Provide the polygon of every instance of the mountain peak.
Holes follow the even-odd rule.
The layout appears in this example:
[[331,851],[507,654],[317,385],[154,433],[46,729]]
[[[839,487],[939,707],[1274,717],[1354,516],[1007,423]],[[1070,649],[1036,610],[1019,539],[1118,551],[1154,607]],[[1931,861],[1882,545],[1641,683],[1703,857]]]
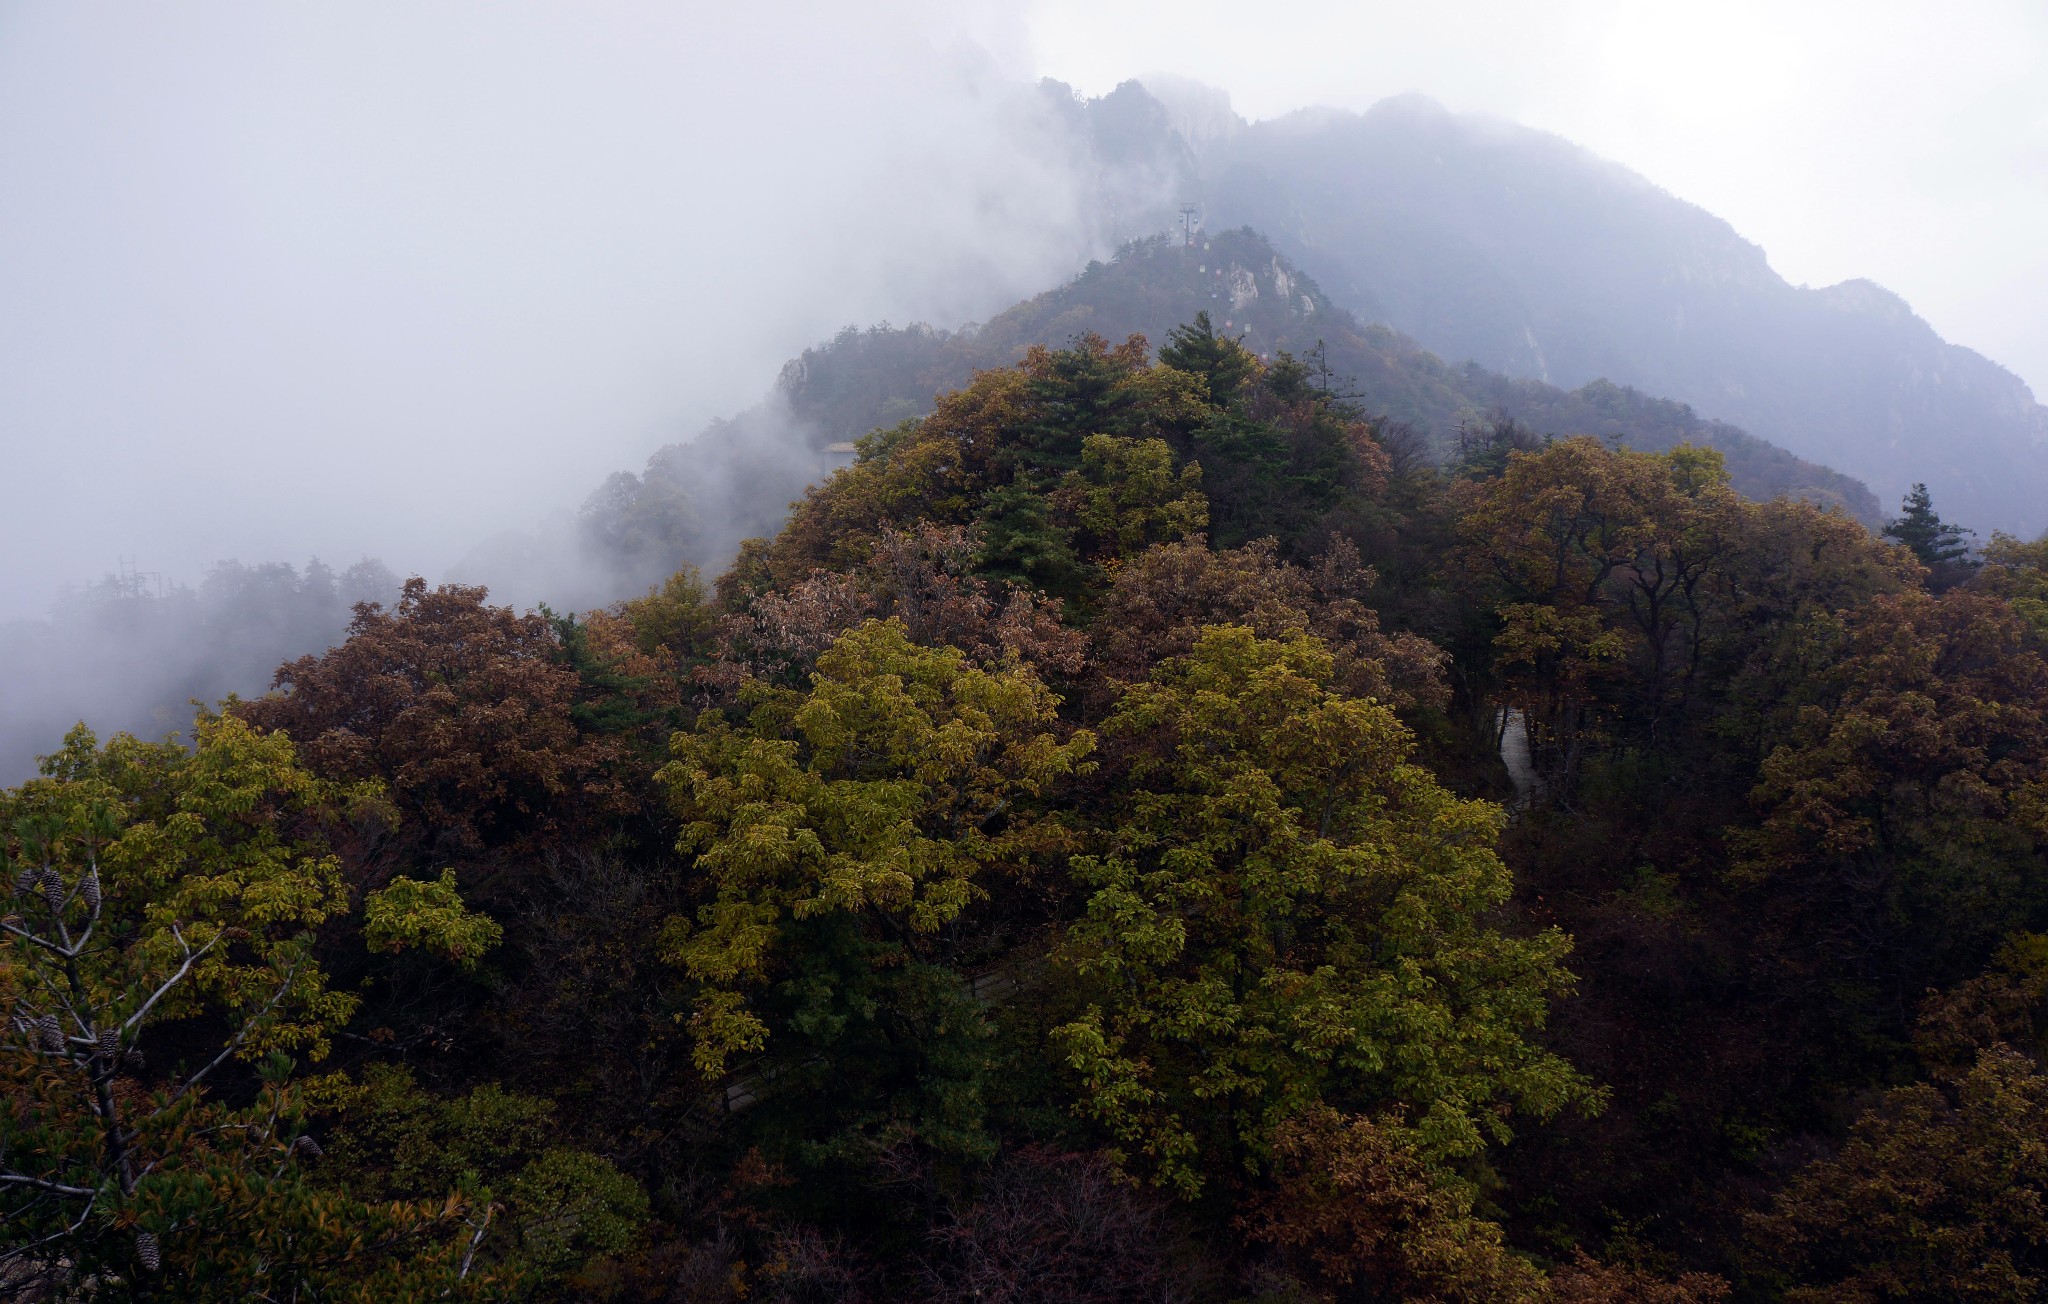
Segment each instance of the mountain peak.
[[1382,98],[1359,116],[1366,119],[1381,118],[1385,119],[1402,118],[1421,121],[1447,122],[1455,117],[1448,108],[1435,98],[1423,93],[1410,91]]
[[1880,284],[1866,278],[1855,278],[1813,291],[1818,301],[1836,310],[1880,318],[1900,323],[1921,321],[1905,299]]
[[[1447,455],[1465,427],[1508,418],[1540,433],[1599,435],[1658,452],[1687,442],[1721,450],[1738,490],[1761,499],[1784,493],[1838,504],[1869,521],[1879,517],[1878,504],[1861,484],[1675,404],[1620,385],[1596,382],[1573,392],[1467,365],[1450,366],[1395,330],[1362,324],[1306,272],[1250,227],[1204,232],[1192,246],[1164,235],[1130,241],[1109,262],[1094,261],[1070,281],[1001,312],[980,328],[950,332],[919,325],[846,330],[785,366],[770,402],[730,422],[715,424],[693,443],[662,450],[641,477],[616,477],[586,511],[586,519],[621,571],[643,565],[653,577],[686,560],[710,563],[758,528],[860,435],[931,411],[932,395],[967,383],[977,371],[1014,365],[1034,346],[1065,347],[1091,334],[1115,341],[1140,334],[1156,349],[1174,330],[1205,312],[1215,328],[1269,361],[1288,351],[1308,364],[1388,429],[1403,428]],[[701,520],[679,506],[706,493],[722,507]]]
[[1317,270],[1335,303],[1414,338],[1439,356],[1575,389],[1600,378],[1677,399],[1805,457],[1865,478],[1886,499],[1923,480],[1950,513],[1979,530],[2038,534],[2048,523],[2039,486],[2048,479],[2048,415],[2017,375],[1942,338],[1895,293],[1864,279],[1818,289],[1789,285],[1730,223],[1560,136],[1488,117],[1456,113],[1424,95],[1395,95],[1360,114],[1315,109],[1252,124],[1200,160],[1210,226],[1249,225],[1269,234],[1279,252]]
[[1162,106],[1173,129],[1196,155],[1200,156],[1216,145],[1233,139],[1245,130],[1249,124],[1234,109],[1227,91],[1190,78],[1172,74],[1154,73],[1128,84],[1139,86]]

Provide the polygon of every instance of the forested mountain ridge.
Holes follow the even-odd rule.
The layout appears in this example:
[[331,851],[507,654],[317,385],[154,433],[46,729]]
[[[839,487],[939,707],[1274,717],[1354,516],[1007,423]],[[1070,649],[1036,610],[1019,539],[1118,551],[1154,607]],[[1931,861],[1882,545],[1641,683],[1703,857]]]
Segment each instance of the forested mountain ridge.
[[[281,666],[272,693],[199,713],[190,745],[71,733],[30,782],[1,792],[0,1283],[29,1298],[614,1301],[625,1304],[845,1301],[1287,1304],[1386,1298],[1560,1304],[2040,1297],[2048,1265],[2048,545],[1994,540],[1981,567],[1958,566],[1929,503],[1897,543],[1810,501],[1741,497],[1713,448],[1645,452],[1488,423],[1439,466],[1299,358],[1261,358],[1199,314],[1163,337],[1036,347],[876,431],[711,585],[694,571],[582,618],[493,606],[481,588],[407,581],[393,606],[361,605],[339,647]],[[1535,772],[1510,810],[1500,745],[1512,729]]]
[[[516,610],[477,586],[353,569],[222,566],[196,594],[128,577],[79,607],[86,677],[137,675],[136,631],[154,621],[184,646],[172,680],[210,696],[288,643],[264,693],[224,694],[163,742],[37,721],[38,773],[0,794],[0,1295],[17,1300],[843,1304],[1726,1304],[2048,1299],[2048,539],[1969,546],[1921,488],[1882,531],[1858,481],[1636,389],[1511,378],[1360,321],[1263,236],[1244,228],[1144,240],[974,329],[851,329],[790,363],[768,402],[605,482],[575,527],[622,600]],[[1158,228],[1158,182],[1193,179],[1248,129],[1135,88],[1056,106],[1100,173],[1106,227]],[[73,649],[38,626],[16,644],[55,664]]]
[[1084,334],[1163,341],[1172,327],[1206,311],[1219,329],[1269,359],[1281,350],[1316,359],[1326,381],[1391,430],[1398,425],[1411,452],[1441,461],[1456,457],[1461,438],[1506,421],[1534,436],[1593,434],[1653,452],[1692,442],[1721,452],[1738,491],[1758,500],[1785,494],[1838,505],[1873,526],[1882,518],[1878,503],[1860,482],[1791,455],[1728,424],[1704,420],[1685,406],[1601,381],[1567,392],[1540,381],[1511,378],[1471,363],[1451,366],[1386,326],[1365,326],[1254,231],[1204,233],[1193,248],[1165,235],[1129,243],[1109,262],[1094,262],[1068,283],[1010,308],[982,324],[951,332],[926,326],[850,328],[785,365],[765,406],[709,428],[695,441],[658,450],[641,476],[616,475],[584,509],[588,534],[625,569],[644,569],[648,583],[680,564],[718,565],[744,535],[768,533],[786,500],[834,463],[822,449],[929,411],[934,396],[967,383],[977,370],[1013,365],[1033,346],[1058,347]]
[[[1540,436],[1587,434],[1616,437],[1629,447],[1661,452],[1686,442],[1718,448],[1728,460],[1737,490],[1759,500],[1787,493],[1841,506],[1868,523],[1879,519],[1878,503],[1860,483],[1821,466],[1806,463],[1725,423],[1704,421],[1683,405],[1597,380],[1569,393],[1541,381],[1517,380],[1473,363],[1451,366],[1402,334],[1385,327],[1363,326],[1312,277],[1276,253],[1262,234],[1247,229],[1203,234],[1192,249],[1169,236],[1128,245],[1111,263],[1094,263],[1070,283],[1016,306],[967,334],[907,342],[913,355],[921,345],[933,352],[912,375],[880,377],[893,392],[874,409],[848,406],[841,387],[859,388],[863,381],[843,374],[828,351],[809,351],[786,369],[780,382],[795,412],[846,439],[902,410],[918,384],[937,378],[945,389],[964,382],[972,367],[1011,363],[1033,344],[1056,346],[1088,332],[1117,340],[1136,333],[1156,341],[1197,312],[1208,312],[1219,328],[1265,358],[1283,350],[1315,361],[1352,401],[1379,420],[1403,424],[1422,436],[1439,460],[1455,456],[1460,433],[1492,420],[1513,420]],[[886,350],[870,333],[864,348]],[[949,345],[957,361],[941,363]]]
[[[1298,264],[1315,269],[1330,294],[1365,321],[1390,325],[1443,358],[1572,388],[1603,379],[1675,399],[1807,458],[1866,481],[1886,502],[1921,480],[1967,525],[2033,535],[2048,527],[2048,412],[2017,376],[1969,349],[1945,342],[1897,296],[1865,280],[1818,288],[1789,285],[1727,222],[1556,136],[1497,121],[1457,115],[1418,95],[1388,100],[1361,114],[1319,109],[1247,125],[1212,93],[1160,81],[1164,112],[1144,119],[1171,137],[1151,147],[1155,156],[1187,157],[1187,199],[1200,199],[1211,229],[1250,224]],[[1125,104],[1120,121],[1143,117]]]
[[[1668,401],[1602,382],[1570,392],[1466,364],[1452,367],[1387,327],[1363,326],[1316,282],[1249,230],[1206,234],[1194,250],[1164,236],[1131,242],[1111,261],[1093,263],[1067,284],[1012,306],[983,325],[953,332],[926,327],[849,329],[786,364],[765,404],[712,424],[694,440],[661,447],[638,474],[616,473],[585,501],[573,535],[529,545],[556,552],[542,559],[543,595],[566,606],[597,605],[660,582],[682,565],[723,566],[745,538],[775,533],[791,500],[847,459],[825,449],[930,410],[934,396],[966,384],[978,369],[1013,365],[1034,345],[1059,346],[1088,331],[1119,340],[1136,332],[1155,342],[1199,311],[1267,357],[1281,350],[1317,355],[1327,383],[1346,391],[1415,457],[1455,459],[1460,441],[1507,421],[1528,436],[1594,434],[1655,451],[1690,442],[1721,451],[1739,491],[1759,500],[1784,493],[1834,504],[1875,525],[1880,507],[1861,484]],[[278,659],[324,648],[340,635],[358,596],[389,601],[397,580],[327,582],[317,564],[301,579],[289,566],[240,567],[229,562],[192,593],[172,585],[160,595],[110,583],[79,594],[49,619],[0,624],[0,777],[26,775],[56,728],[89,716],[104,729],[156,734],[175,726],[189,699],[258,692]],[[1139,114],[1139,126],[1156,130],[1154,116]]]

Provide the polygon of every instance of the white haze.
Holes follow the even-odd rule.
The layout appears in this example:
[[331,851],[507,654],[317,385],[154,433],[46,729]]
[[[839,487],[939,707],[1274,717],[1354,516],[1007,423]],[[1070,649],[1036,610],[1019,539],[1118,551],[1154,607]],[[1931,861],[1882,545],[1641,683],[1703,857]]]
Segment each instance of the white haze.
[[2048,383],[2048,11],[2035,0],[1638,6],[1612,0],[1229,4],[1187,0],[1167,11],[1125,0],[721,6],[633,4],[16,4],[0,0],[0,461],[9,491],[0,520],[0,616],[40,611],[58,591],[126,565],[197,581],[213,561],[363,557],[437,575],[532,547],[533,524],[568,511],[605,475],[759,397],[782,360],[846,322],[973,319],[1057,281],[1087,255],[1071,170],[1043,155],[1025,83],[1042,71],[1099,94],[1126,77],[1165,67],[1221,85],[1255,118],[1318,102],[1356,108],[1407,89],[1563,132],[1728,217],[1796,281],[1870,276],[1900,291],[1951,337]]
[[1715,4],[1628,0],[1452,0],[1334,3],[1329,0],[1181,0],[1167,8],[1140,0],[1035,0],[1028,13],[1035,67],[1092,95],[1149,70],[1165,70],[1229,89],[1239,112],[1262,119],[1314,104],[1361,110],[1388,96],[1419,90],[1460,111],[1488,113],[1561,134],[1728,220],[1790,280],[1817,285],[1868,277],[1901,294],[1945,336],[2013,369],[2048,398],[2048,2],[2041,0],[1720,0]]
[[486,537],[571,507],[606,474],[762,395],[782,360],[847,322],[973,319],[1058,280],[1087,256],[1068,170],[1032,148],[1034,100],[999,12],[952,5],[240,5],[0,7],[0,432],[8,489],[0,523],[0,614],[40,610],[59,590],[127,564],[196,581],[215,560],[321,557],[342,566],[368,553],[434,576]]

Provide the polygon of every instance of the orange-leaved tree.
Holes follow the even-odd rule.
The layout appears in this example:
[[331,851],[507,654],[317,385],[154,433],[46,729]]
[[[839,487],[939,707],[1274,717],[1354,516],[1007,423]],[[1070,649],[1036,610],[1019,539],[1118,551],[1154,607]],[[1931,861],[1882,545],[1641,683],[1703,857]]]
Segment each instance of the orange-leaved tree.
[[346,642],[322,655],[305,657],[278,670],[274,694],[235,705],[235,714],[261,727],[290,734],[312,770],[340,780],[380,779],[403,817],[408,844],[420,854],[441,859],[508,844],[544,845],[569,828],[630,814],[635,798],[621,771],[622,750],[614,738],[579,729],[576,714],[584,688],[563,655],[556,630],[544,616],[489,605],[482,588],[452,585],[433,588],[414,577],[394,610],[359,605]]

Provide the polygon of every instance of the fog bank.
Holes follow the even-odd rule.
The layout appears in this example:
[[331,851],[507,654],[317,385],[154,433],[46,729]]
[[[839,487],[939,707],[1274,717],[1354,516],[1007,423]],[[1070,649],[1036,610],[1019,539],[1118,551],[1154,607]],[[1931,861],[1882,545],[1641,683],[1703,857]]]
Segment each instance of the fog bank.
[[1063,277],[1100,244],[1046,105],[1012,62],[998,11],[971,6],[507,7],[370,4],[316,8],[229,4],[133,9],[45,5],[0,14],[0,445],[15,493],[0,520],[0,614],[39,615],[64,585],[87,584],[125,564],[194,581],[219,559],[371,555],[435,575],[488,537],[569,508],[612,472],[763,395],[783,360],[850,321],[972,319]]

